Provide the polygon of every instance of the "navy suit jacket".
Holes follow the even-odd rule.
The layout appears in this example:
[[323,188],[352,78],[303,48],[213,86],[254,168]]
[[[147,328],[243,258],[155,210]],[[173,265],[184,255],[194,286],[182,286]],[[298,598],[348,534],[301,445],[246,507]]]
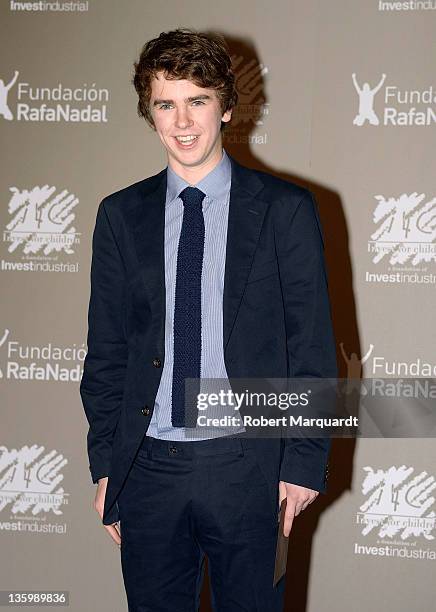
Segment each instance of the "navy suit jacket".
[[[165,287],[164,264],[164,229],[167,170],[106,196],[99,204],[92,243],[91,288],[88,316],[88,350],[85,360],[80,392],[89,426],[87,445],[92,481],[109,475],[102,522],[107,525],[119,520],[117,498],[150,422],[164,361]],[[230,156],[232,166],[223,303],[223,343],[225,363],[229,378],[337,377],[337,365],[324,256],[324,238],[316,203],[310,191],[291,182],[243,166]],[[274,496],[280,480],[325,492],[330,444],[329,438],[259,439],[259,462]]]

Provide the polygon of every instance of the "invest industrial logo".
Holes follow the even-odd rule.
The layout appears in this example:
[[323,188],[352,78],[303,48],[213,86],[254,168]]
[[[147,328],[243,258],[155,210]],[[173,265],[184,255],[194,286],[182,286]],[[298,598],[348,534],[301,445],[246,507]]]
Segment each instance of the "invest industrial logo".
[[230,124],[223,134],[224,142],[228,144],[246,144],[257,145],[268,144],[268,133],[265,127],[266,120],[270,112],[270,106],[265,97],[265,80],[269,72],[268,67],[254,59],[248,59],[243,56],[232,55],[232,62],[238,94],[238,102],[233,111]]
[[78,197],[66,189],[59,189],[55,186],[46,185],[24,188],[10,187],[10,198],[7,204],[7,209],[10,216],[3,230],[3,238],[4,254],[1,261],[0,270],[8,272],[79,272],[79,263],[73,259],[77,247],[80,243],[80,234],[75,226],[76,208],[79,202]]
[[69,502],[69,495],[65,490],[63,484],[64,477],[63,470],[68,461],[63,454],[54,449],[48,450],[42,445],[34,444],[30,446],[25,445],[20,448],[9,448],[0,445],[0,532],[12,532],[16,534],[32,533],[55,534],[62,535],[66,533],[67,526],[63,517],[65,507]]
[[370,259],[365,275],[365,282],[387,284],[436,284],[435,268],[436,258],[436,197],[416,192],[391,195],[378,194],[373,196],[375,203],[372,216],[372,229],[367,242],[367,252]]
[[394,465],[387,467],[380,466],[376,468],[369,466],[363,467],[361,489],[362,499],[356,514],[355,523],[359,533],[359,541],[354,543],[354,554],[359,555],[388,558],[417,559],[432,561],[436,560],[435,540],[436,514],[435,498],[436,480],[433,474],[403,464],[398,466]]
[[41,13],[48,12],[61,12],[67,15],[73,15],[76,13],[88,12],[89,8],[89,0],[68,0],[64,1],[60,0],[9,0],[9,8],[11,12],[37,12]]

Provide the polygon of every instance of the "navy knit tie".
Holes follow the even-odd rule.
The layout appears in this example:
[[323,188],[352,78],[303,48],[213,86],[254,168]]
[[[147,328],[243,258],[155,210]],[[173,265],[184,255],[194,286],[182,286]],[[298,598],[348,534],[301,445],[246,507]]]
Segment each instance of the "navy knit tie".
[[202,204],[205,194],[200,190],[194,187],[186,187],[180,194],[184,207],[183,219],[178,248],[174,318],[174,359],[172,389],[172,412],[171,419],[173,427],[194,427],[196,422],[192,420],[191,410],[185,419],[185,378],[191,378],[200,379],[201,352],[201,279],[204,249],[205,231]]

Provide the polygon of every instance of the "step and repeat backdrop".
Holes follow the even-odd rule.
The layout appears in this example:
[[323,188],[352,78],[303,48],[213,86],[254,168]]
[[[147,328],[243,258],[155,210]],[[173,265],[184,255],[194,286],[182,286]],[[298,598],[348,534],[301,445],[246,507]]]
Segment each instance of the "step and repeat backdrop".
[[[432,379],[436,377],[435,332],[436,240],[435,130],[436,112],[435,45],[436,1],[278,0],[268,5],[258,0],[153,3],[145,0],[1,1],[0,127],[2,140],[0,273],[2,300],[0,327],[0,383],[2,400],[0,422],[0,591],[67,591],[66,603],[73,612],[126,610],[118,547],[112,542],[93,507],[95,487],[91,482],[86,451],[87,424],[78,392],[86,346],[91,241],[98,203],[104,196],[161,170],[167,162],[158,138],[136,113],[136,94],[131,83],[133,63],[145,41],[178,26],[224,33],[234,61],[240,99],[224,142],[228,152],[245,165],[265,170],[309,188],[316,195],[326,240],[326,258],[341,377]],[[329,490],[295,520],[289,547],[286,609],[295,612],[432,610],[436,561],[436,450],[433,437],[334,439],[330,465]],[[210,610],[206,583],[202,609]]]

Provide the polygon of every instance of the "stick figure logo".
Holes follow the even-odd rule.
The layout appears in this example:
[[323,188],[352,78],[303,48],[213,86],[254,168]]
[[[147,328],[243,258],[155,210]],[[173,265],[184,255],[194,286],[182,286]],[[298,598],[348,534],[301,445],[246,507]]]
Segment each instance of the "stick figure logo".
[[352,78],[354,86],[359,97],[359,109],[353,121],[353,125],[362,126],[367,121],[372,125],[379,125],[379,120],[373,108],[375,95],[381,88],[386,78],[386,74],[383,73],[379,83],[372,89],[367,81],[361,87],[359,84],[356,77],[356,73],[352,73]]
[[19,72],[15,70],[14,75],[11,79],[6,85],[0,77],[0,115],[4,117],[7,120],[13,120],[13,115],[8,105],[7,100],[10,89],[14,86],[19,74]]
[[[3,335],[2,333],[2,337],[0,339],[0,347],[4,345],[9,335],[9,330],[7,329],[5,329]],[[0,367],[0,379],[4,378],[3,377],[3,373]]]

